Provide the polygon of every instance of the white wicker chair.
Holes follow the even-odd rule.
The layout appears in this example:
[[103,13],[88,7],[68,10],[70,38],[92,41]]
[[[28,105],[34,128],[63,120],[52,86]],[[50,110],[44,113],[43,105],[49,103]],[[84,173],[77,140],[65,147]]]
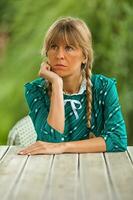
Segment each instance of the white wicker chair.
[[7,145],[14,145],[27,146],[35,142],[37,137],[37,135],[32,122],[31,118],[28,116],[27,116],[23,118],[17,122],[9,132],[7,143]]

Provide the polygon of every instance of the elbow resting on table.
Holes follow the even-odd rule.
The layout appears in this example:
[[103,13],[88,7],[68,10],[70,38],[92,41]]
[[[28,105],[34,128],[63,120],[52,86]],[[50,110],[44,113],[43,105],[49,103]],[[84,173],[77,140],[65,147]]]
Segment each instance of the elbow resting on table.
[[115,141],[115,143],[111,145],[106,143],[106,147],[107,147],[106,151],[109,152],[125,152],[127,149],[127,142],[123,141],[125,142],[120,141],[116,143]]
[[127,149],[127,144],[121,144],[121,146],[119,148],[118,152],[125,152]]

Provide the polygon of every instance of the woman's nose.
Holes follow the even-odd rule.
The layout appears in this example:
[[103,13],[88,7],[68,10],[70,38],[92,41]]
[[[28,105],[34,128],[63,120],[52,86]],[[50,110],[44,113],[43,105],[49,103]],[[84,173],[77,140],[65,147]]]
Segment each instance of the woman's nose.
[[64,58],[64,52],[63,48],[58,48],[57,54],[57,58],[62,59],[60,58]]

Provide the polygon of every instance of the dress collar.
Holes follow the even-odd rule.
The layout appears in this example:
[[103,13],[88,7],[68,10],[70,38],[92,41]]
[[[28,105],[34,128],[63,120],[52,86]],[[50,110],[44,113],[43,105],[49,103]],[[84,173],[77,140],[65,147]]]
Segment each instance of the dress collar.
[[[86,81],[85,77],[82,81],[79,91],[79,92],[71,94],[67,93],[63,91],[63,94],[69,96],[78,95],[83,94],[83,93],[86,89]],[[91,82],[92,87],[93,85],[91,80]]]

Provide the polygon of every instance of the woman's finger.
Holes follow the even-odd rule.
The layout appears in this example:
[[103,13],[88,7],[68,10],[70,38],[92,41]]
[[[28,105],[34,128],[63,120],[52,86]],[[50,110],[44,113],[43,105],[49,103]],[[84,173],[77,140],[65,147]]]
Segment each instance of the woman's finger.
[[[39,149],[36,149],[32,151],[30,153],[27,153],[27,155],[40,155],[40,154],[48,154],[47,151],[44,148],[42,149],[39,148]],[[26,155],[26,154],[25,154]]]
[[47,64],[50,68],[51,70],[52,67],[50,63],[48,62],[46,62]]
[[42,62],[41,65],[41,69],[47,68],[45,69],[50,70],[51,66],[48,62]]
[[48,149],[42,146],[39,146],[37,147],[23,151],[24,152],[20,154],[23,155],[36,155],[41,153],[42,154],[48,153],[47,152],[47,150],[45,149]]
[[39,147],[35,147],[31,149],[26,149],[22,151],[21,151],[17,154],[24,155],[31,155],[33,151],[34,152],[35,150],[35,152],[41,149]]
[[18,154],[24,154],[30,152],[35,149],[39,147],[42,142],[38,141],[39,142],[36,142],[33,144],[24,149],[22,149],[21,152],[20,150]]

